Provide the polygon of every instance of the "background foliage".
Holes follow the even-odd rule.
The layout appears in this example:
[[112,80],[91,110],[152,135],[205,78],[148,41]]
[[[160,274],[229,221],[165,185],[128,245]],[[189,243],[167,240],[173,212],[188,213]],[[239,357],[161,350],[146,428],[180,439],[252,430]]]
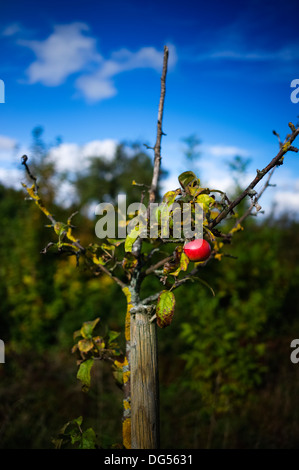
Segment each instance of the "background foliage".
[[[250,217],[244,225],[245,230],[235,235],[232,246],[226,246],[226,253],[234,257],[211,261],[203,270],[201,277],[211,286],[215,293],[200,283],[188,283],[176,291],[176,309],[171,327],[159,331],[159,348],[161,399],[161,446],[165,448],[288,448],[297,447],[299,435],[297,396],[299,391],[299,366],[290,362],[290,341],[299,336],[298,304],[299,250],[298,222],[288,219],[288,213],[278,219],[271,214],[257,218]],[[71,353],[74,331],[80,329],[82,323],[100,317],[102,328],[124,333],[125,300],[118,286],[105,276],[94,277],[81,266],[77,267],[74,258],[62,257],[50,251],[45,255],[40,253],[51,239],[51,231],[44,226],[47,222],[36,206],[25,200],[24,192],[0,186],[0,212],[2,224],[0,259],[0,336],[6,347],[6,363],[0,365],[0,448],[52,448],[62,425],[82,416],[84,429],[92,427],[96,433],[98,446],[107,447],[121,443],[121,421],[122,393],[115,381],[110,365],[102,360],[97,362],[88,394],[82,393],[80,384],[76,378],[77,369],[75,356]],[[140,188],[131,185],[133,179],[146,184],[150,181],[152,165],[150,156],[137,144],[119,146],[112,161],[93,157],[86,172],[74,175],[57,175],[53,164],[48,157],[48,149],[42,139],[42,129],[35,129],[33,145],[35,168],[46,204],[51,204],[58,220],[66,220],[73,210],[80,209],[73,221],[77,227],[76,231],[83,244],[98,242],[94,232],[95,219],[89,210],[93,201],[114,200],[121,191],[129,194],[129,202],[140,199]],[[55,204],[55,195],[65,180],[71,184],[78,196],[67,209]],[[192,164],[198,139],[193,135],[186,156]],[[157,291],[157,280],[147,279],[145,296]],[[236,158],[231,167],[235,172],[247,166]],[[236,190],[240,183],[236,176]]]

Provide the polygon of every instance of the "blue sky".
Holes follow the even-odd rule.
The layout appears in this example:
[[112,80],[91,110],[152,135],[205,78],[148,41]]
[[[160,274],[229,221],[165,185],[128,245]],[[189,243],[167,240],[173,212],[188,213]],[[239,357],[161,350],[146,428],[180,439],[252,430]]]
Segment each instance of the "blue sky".
[[[0,104],[0,180],[8,184],[18,184],[20,177],[19,157],[30,145],[32,128],[40,124],[45,130],[45,139],[52,143],[60,135],[64,143],[52,152],[59,168],[77,169],[84,168],[84,161],[90,152],[112,154],[116,142],[126,140],[154,144],[160,87],[163,48],[166,43],[170,51],[163,127],[166,134],[162,142],[163,166],[170,171],[164,190],[177,187],[177,175],[187,168],[183,155],[182,138],[194,133],[202,140],[201,157],[195,168],[205,185],[226,189],[230,187],[232,180],[225,162],[237,154],[252,159],[246,179],[252,178],[257,168],[262,168],[277,153],[278,143],[272,132],[273,128],[284,137],[288,132],[288,121],[299,122],[299,103],[291,103],[291,81],[299,78],[299,38],[297,1],[194,2],[190,1],[139,2],[135,1],[96,1],[72,2],[3,0],[1,4],[0,27],[1,60],[0,77],[5,83],[5,103]],[[299,211],[299,157],[291,152],[274,177],[277,187],[269,190],[265,200],[266,208],[274,201],[281,208]]]

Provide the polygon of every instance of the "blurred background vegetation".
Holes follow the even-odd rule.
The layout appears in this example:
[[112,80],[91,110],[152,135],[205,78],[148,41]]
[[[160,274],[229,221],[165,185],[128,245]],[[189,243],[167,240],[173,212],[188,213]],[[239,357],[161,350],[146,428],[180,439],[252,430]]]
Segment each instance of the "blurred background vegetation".
[[[299,409],[297,402],[299,391],[299,366],[290,361],[290,342],[299,336],[299,229],[299,223],[285,215],[278,219],[271,215],[247,218],[243,231],[235,234],[232,245],[225,250],[231,257],[210,261],[200,275],[213,289],[215,293],[199,282],[186,284],[176,291],[176,309],[172,326],[159,332],[161,447],[178,449],[207,448],[296,448],[299,441]],[[84,394],[76,377],[77,369],[76,360],[71,351],[74,331],[79,329],[83,322],[100,317],[102,327],[124,332],[125,299],[118,286],[105,276],[94,277],[83,266],[76,267],[75,260],[50,251],[46,255],[39,253],[52,238],[52,231],[45,227],[47,221],[36,205],[25,199],[25,191],[0,186],[1,237],[0,242],[0,338],[5,342],[6,362],[0,365],[0,448],[54,448],[52,441],[66,422],[82,415],[85,427],[93,426],[101,448],[121,443],[122,391],[117,387],[109,364],[100,361],[96,363],[90,392]],[[132,185],[132,179],[147,184],[151,181],[152,159],[138,143],[118,145],[114,159],[91,158],[89,169],[82,173],[57,175],[53,163],[48,159],[49,149],[43,141],[42,128],[33,130],[32,156],[29,161],[32,171],[36,175],[44,201],[58,220],[65,220],[75,210],[80,211],[73,221],[77,228],[74,232],[84,245],[97,242],[94,230],[95,218],[91,211],[93,202],[112,201],[122,192],[127,194],[129,203],[140,199],[140,188]],[[186,160],[191,168],[198,153],[197,146],[200,141],[193,135],[183,140],[187,143]],[[248,164],[238,157],[230,164],[235,176],[236,192],[242,185],[240,176]],[[67,210],[56,198],[66,181],[71,195],[77,195]],[[145,295],[157,292],[157,280],[147,279],[145,287]]]

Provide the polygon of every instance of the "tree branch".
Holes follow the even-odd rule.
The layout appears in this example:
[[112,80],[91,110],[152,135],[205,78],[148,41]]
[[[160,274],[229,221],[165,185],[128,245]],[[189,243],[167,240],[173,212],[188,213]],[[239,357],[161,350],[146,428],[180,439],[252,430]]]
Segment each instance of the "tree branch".
[[146,276],[165,264],[167,262],[172,260],[173,259],[173,255],[171,255],[159,261],[155,264],[149,267],[144,273],[145,277]]
[[149,190],[150,195],[149,202],[152,203],[155,201],[158,184],[160,172],[161,160],[161,145],[162,135],[165,135],[162,130],[162,124],[164,105],[165,96],[166,88],[166,79],[168,59],[168,48],[166,45],[164,48],[164,52],[163,67],[161,79],[161,90],[159,106],[158,114],[157,129],[157,135],[156,142],[154,148],[154,152],[155,156],[154,159],[154,165],[153,174],[150,191]]
[[[155,201],[159,178],[160,174],[161,158],[161,143],[162,135],[165,135],[162,130],[162,124],[164,105],[166,86],[165,87],[166,80],[168,57],[168,48],[166,45],[164,48],[163,66],[161,78],[161,89],[159,105],[158,114],[157,129],[157,133],[156,142],[154,148],[154,164],[152,180],[151,185],[149,191],[149,202],[147,210],[147,220],[149,220],[150,208],[150,204]],[[134,256],[139,257],[141,250],[142,241],[139,237],[133,246],[132,252]]]
[[99,264],[98,266],[97,264],[97,268],[107,275],[119,285],[122,289],[126,287],[127,287],[127,285],[117,277],[112,274],[105,266]]
[[262,170],[257,170],[257,174],[253,181],[249,185],[241,194],[209,224],[209,229],[213,228],[221,222],[246,196],[250,194],[250,192],[269,171],[281,162],[285,154],[290,150],[292,150],[291,144],[299,134],[299,128],[297,128],[289,137],[287,141],[280,149],[278,153],[266,167]]
[[[123,289],[127,285],[117,277],[112,274],[106,267],[98,263],[95,264],[94,262],[86,257],[86,249],[80,244],[78,240],[73,237],[71,230],[73,227],[71,224],[71,219],[77,214],[76,210],[68,219],[67,224],[65,224],[64,236],[72,243],[68,244],[61,244],[61,246],[74,247],[91,262],[98,268],[98,270],[107,275],[112,279]],[[54,229],[60,224],[53,216],[43,204],[38,192],[37,178],[32,174],[28,165],[27,166],[28,157],[24,154],[22,158],[22,163],[25,167],[27,173],[30,178],[34,183],[31,188],[27,187],[23,182],[22,185],[27,191],[29,195],[35,202],[41,210],[51,222]],[[45,254],[51,246],[56,245],[51,241],[41,252],[41,253]]]
[[[199,269],[205,266],[209,260],[208,260],[196,266],[193,270],[178,281],[175,282],[170,289],[171,290],[177,289],[179,287],[187,281],[192,279],[199,271]],[[146,305],[144,304],[148,304],[157,300],[161,292],[152,295],[141,301],[141,304]]]
[[276,165],[269,173],[267,180],[260,192],[254,197],[254,201],[252,202],[250,206],[244,213],[236,222],[234,226],[230,232],[231,232],[248,217],[251,213],[257,202],[260,198],[268,186],[272,176],[277,167]]

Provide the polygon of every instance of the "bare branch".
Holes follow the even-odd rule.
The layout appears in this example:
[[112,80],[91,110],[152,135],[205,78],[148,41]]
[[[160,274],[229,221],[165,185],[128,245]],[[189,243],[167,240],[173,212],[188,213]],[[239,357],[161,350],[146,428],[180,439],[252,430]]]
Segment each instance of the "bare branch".
[[142,306],[143,305],[150,304],[151,302],[155,302],[158,298],[160,294],[160,292],[157,293],[152,295],[141,301]]
[[[193,270],[178,281],[177,281],[171,286],[170,290],[172,290],[176,289],[189,280],[192,280],[198,273],[200,268],[204,267],[207,263],[210,260],[206,260],[206,261],[196,266]],[[155,302],[158,298],[161,292],[154,294],[141,301],[142,304],[147,304],[153,302]]]
[[[54,229],[59,225],[60,225],[44,205],[38,193],[37,178],[32,174],[28,165],[27,164],[28,157],[25,154],[22,158],[22,163],[25,167],[30,179],[34,181],[34,185],[30,188],[23,183],[22,182],[23,186],[27,191],[30,196],[35,202],[41,210],[51,222]],[[75,239],[71,232],[72,227],[71,222],[72,218],[78,213],[74,212],[68,219],[65,228],[64,234],[71,243],[61,243],[60,248],[70,249],[75,247],[78,251],[77,253],[72,253],[77,255],[81,254],[86,255],[86,249],[80,244],[79,240]],[[102,265],[97,263],[96,265],[99,271],[107,275],[123,288],[127,286],[125,283],[111,273],[106,267]],[[51,241],[41,252],[41,253],[45,254],[51,246],[56,245]],[[94,264],[96,264],[92,260],[88,259]]]
[[112,274],[105,266],[99,264],[97,267],[101,271],[107,275],[119,285],[122,289],[126,287],[126,284],[117,277]]
[[[165,45],[164,50],[163,66],[161,78],[161,89],[159,105],[157,127],[157,132],[156,143],[154,147],[154,164],[152,180],[151,185],[149,191],[149,202],[147,210],[147,220],[149,220],[150,204],[155,201],[159,178],[160,174],[161,158],[161,143],[162,135],[165,135],[162,130],[162,124],[164,105],[166,86],[165,86],[167,70],[168,58],[168,47]],[[134,256],[139,257],[141,250],[142,241],[139,237],[133,245],[132,254],[133,252]]]
[[233,230],[240,224],[251,214],[253,209],[256,205],[257,202],[260,198],[264,192],[270,185],[270,181],[273,174],[277,167],[276,165],[269,173],[268,177],[263,187],[259,193],[255,196],[254,200],[251,204],[250,206],[244,213],[236,222],[234,226],[230,232]]
[[168,48],[166,45],[164,48],[164,53],[163,66],[161,80],[161,90],[159,106],[158,114],[157,129],[157,136],[155,145],[154,150],[155,155],[154,160],[154,167],[153,174],[150,191],[150,203],[155,201],[158,184],[160,172],[161,160],[161,143],[162,135],[165,135],[162,130],[162,124],[164,105],[165,96],[166,88],[166,79],[168,59]]
[[250,194],[250,192],[269,171],[276,166],[282,163],[284,155],[290,150],[291,144],[299,134],[299,127],[290,135],[286,143],[282,145],[278,153],[266,167],[262,170],[257,170],[257,174],[253,181],[249,185],[240,195],[209,224],[209,228],[211,229],[220,223],[246,196]]
[[35,193],[38,190],[37,179],[31,172],[27,164],[28,158],[28,156],[27,155],[23,155],[21,159],[21,163],[25,166],[26,171],[30,179],[34,182],[35,188]]
[[151,266],[147,269],[146,270],[144,274],[147,276],[149,274],[153,272],[157,269],[162,266],[167,262],[172,260],[173,259],[173,255],[171,255],[159,261],[155,264]]

